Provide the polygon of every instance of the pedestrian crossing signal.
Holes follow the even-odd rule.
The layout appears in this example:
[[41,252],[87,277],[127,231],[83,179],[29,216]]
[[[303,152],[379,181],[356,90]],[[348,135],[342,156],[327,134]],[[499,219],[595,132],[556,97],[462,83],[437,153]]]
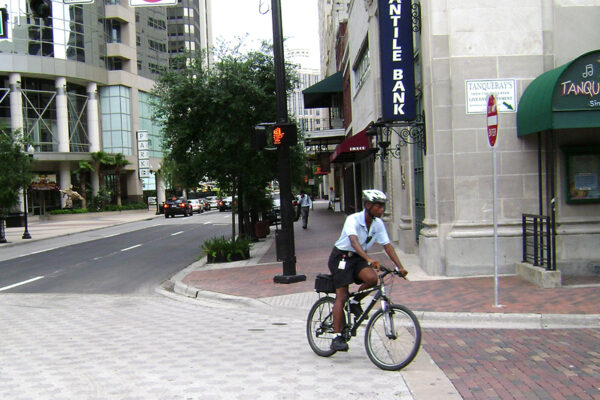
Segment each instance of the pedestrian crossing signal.
[[0,32],[0,39],[7,39],[8,37],[8,28],[7,24],[8,18],[8,13],[6,9],[7,8],[0,8],[0,12],[1,22],[0,27],[1,25]]
[[297,125],[290,123],[282,123],[280,124],[274,124],[271,128],[271,132],[270,139],[272,140],[272,144],[276,147],[285,146],[293,146],[297,144]]

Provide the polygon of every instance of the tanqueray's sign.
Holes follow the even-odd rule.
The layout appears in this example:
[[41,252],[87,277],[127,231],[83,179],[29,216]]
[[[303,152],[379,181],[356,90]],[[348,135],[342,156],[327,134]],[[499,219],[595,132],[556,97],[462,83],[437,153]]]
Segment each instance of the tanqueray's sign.
[[571,111],[600,110],[600,52],[596,51],[587,54],[574,61],[561,75],[554,89],[553,111]]
[[382,116],[385,121],[410,121],[415,119],[415,106],[414,69],[412,17],[412,9],[411,0],[379,0],[379,17],[381,80],[382,90]]

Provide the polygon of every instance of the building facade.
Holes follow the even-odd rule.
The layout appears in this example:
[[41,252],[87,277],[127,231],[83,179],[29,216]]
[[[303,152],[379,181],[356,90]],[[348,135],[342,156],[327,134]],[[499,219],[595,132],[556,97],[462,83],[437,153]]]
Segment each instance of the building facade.
[[[173,6],[131,7],[127,1],[114,0],[79,5],[51,2],[51,14],[43,18],[34,15],[27,0],[12,0],[7,4],[8,24],[8,37],[0,41],[0,75],[2,79],[0,110],[3,125],[17,134],[25,135],[31,142],[34,150],[33,167],[36,178],[28,203],[30,212],[37,214],[65,206],[65,199],[53,187],[81,189],[82,173],[78,167],[81,160],[94,164],[91,154],[100,151],[123,154],[129,163],[121,173],[121,192],[123,201],[143,201],[143,189],[154,186],[155,179],[161,184],[160,174],[154,177],[153,172],[160,169],[162,157],[160,130],[152,121],[150,92],[159,73],[168,68],[172,45],[169,40],[179,41],[180,36],[169,36],[169,10],[186,10],[181,13],[190,16],[185,32],[195,34],[184,39],[184,48],[207,47],[211,36],[211,28],[204,13],[210,10],[210,0],[202,1],[190,10],[190,4]],[[92,196],[100,190],[98,169],[89,176]],[[116,178],[109,172],[104,178],[104,185],[115,194]],[[146,132],[144,147],[140,148],[137,134],[140,130]],[[44,181],[52,184],[44,187]],[[140,150],[144,152],[140,160]]]
[[[596,271],[600,256],[599,150],[600,108],[600,35],[593,22],[600,17],[600,1],[567,1],[559,0],[498,2],[353,0],[321,2],[322,71],[328,76],[341,71],[344,81],[342,89],[344,125],[348,141],[360,142],[372,151],[354,155],[343,142],[332,155],[331,179],[343,186],[354,185],[351,191],[341,188],[342,196],[356,196],[362,188],[374,186],[385,190],[391,199],[385,218],[390,234],[404,252],[419,254],[422,267],[430,274],[456,276],[494,273],[494,199],[497,207],[498,268],[501,273],[513,273],[521,261],[571,273]],[[492,92],[498,100],[498,139],[496,145],[496,175],[487,132],[487,98]],[[532,239],[529,215],[541,226]],[[360,205],[357,198],[354,203],[341,201],[348,213]],[[412,44],[401,33],[403,24],[410,26]],[[497,195],[493,194],[494,175],[497,182]]]

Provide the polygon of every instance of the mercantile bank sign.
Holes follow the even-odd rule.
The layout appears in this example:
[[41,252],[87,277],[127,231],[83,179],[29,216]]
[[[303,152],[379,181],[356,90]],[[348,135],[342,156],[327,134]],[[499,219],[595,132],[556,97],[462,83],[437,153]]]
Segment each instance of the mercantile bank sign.
[[382,118],[386,121],[411,121],[415,119],[416,111],[414,75],[413,37],[412,22],[412,0],[379,0],[378,4],[379,10],[380,54],[382,97]]

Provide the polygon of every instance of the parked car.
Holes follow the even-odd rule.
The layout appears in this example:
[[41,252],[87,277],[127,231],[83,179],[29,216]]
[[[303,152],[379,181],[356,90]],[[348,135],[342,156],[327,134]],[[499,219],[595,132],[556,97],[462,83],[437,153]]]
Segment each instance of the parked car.
[[173,217],[176,215],[180,214],[187,218],[188,215],[192,215],[192,208],[189,202],[183,197],[171,197],[165,201],[164,208],[165,218]]
[[[272,201],[272,207],[270,211],[265,212],[265,219],[270,221],[270,225],[274,225],[281,222],[281,204],[280,193],[274,193],[271,195]],[[298,221],[300,214],[300,209],[299,204],[296,197],[293,195],[292,201],[293,211],[293,215],[294,221]]]
[[210,209],[214,209],[218,208],[218,203],[219,201],[217,196],[209,196],[205,198],[208,202],[210,207]]
[[232,206],[233,200],[231,196],[229,196],[222,199],[218,202],[218,207],[220,212],[223,212],[227,210],[231,210],[232,208]]
[[205,211],[210,211],[211,207],[209,201],[205,198],[201,198],[203,199],[199,199],[201,204],[202,210]]
[[193,212],[195,212],[199,214],[204,212],[203,203],[198,199],[191,199],[187,202],[191,205],[192,211]]

